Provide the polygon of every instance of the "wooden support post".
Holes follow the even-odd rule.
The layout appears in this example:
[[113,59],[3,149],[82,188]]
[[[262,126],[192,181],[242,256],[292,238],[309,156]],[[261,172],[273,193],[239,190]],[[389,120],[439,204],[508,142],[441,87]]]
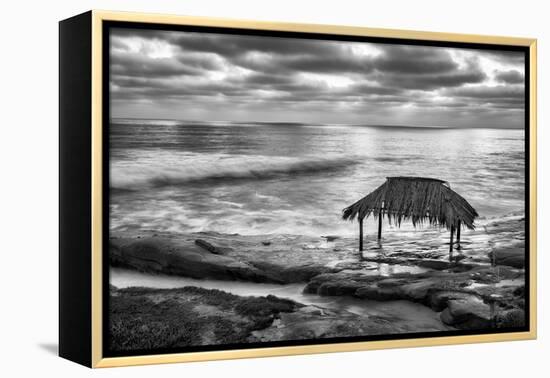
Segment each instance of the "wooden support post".
[[454,230],[454,226],[451,226],[450,233],[450,243],[449,252],[452,252],[453,250],[453,244]]
[[359,251],[363,251],[363,219],[359,219]]
[[382,239],[381,238],[382,230],[382,210],[380,210],[378,217],[378,240]]
[[460,246],[461,228],[461,223],[459,220],[457,227],[457,235],[456,233],[457,241],[457,249],[458,249],[462,248]]
[[490,318],[492,326],[492,327],[496,328],[497,326],[497,316],[495,302],[494,300],[491,300],[490,305]]

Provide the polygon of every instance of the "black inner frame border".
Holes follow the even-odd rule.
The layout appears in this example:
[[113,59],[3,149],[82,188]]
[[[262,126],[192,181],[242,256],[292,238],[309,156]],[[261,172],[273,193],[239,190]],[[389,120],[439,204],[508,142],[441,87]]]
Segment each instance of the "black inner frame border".
[[[530,108],[530,47],[524,46],[422,40],[399,38],[341,35],[318,33],[279,31],[188,25],[175,25],[120,21],[102,21],[102,119],[102,207],[103,211],[102,224],[102,249],[103,253],[102,266],[103,279],[102,286],[102,357],[118,357],[229,350],[314,345],[327,345],[341,343],[442,337],[474,335],[485,335],[518,332],[528,332],[531,326],[530,321],[530,201]],[[349,42],[359,42],[459,48],[495,51],[523,52],[525,59],[525,76],[524,80],[525,96],[525,119],[524,123],[525,157],[525,298],[525,327],[485,330],[462,330],[362,336],[304,340],[291,340],[268,342],[229,344],[149,349],[125,351],[112,351],[109,347],[109,266],[109,232],[110,218],[109,214],[110,176],[110,93],[109,87],[110,69],[110,28],[193,32],[290,38]]]

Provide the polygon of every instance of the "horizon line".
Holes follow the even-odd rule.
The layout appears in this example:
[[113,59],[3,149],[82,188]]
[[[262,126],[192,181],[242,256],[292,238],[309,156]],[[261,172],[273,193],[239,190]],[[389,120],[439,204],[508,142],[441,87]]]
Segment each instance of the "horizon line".
[[449,126],[433,125],[393,124],[341,123],[300,122],[292,121],[262,121],[218,120],[208,120],[186,119],[164,118],[153,118],[131,117],[111,117],[110,121],[117,120],[136,120],[159,121],[191,122],[210,123],[219,123],[224,122],[237,124],[242,123],[258,124],[291,125],[324,126],[341,126],[364,127],[372,127],[405,128],[430,129],[497,129],[520,130],[525,130],[525,126],[519,127],[483,126]]

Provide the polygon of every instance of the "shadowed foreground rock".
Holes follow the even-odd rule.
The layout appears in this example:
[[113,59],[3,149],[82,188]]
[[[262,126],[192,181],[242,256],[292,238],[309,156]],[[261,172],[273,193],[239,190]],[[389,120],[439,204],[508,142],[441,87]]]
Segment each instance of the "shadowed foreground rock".
[[271,295],[266,297],[241,297],[221,291],[192,287],[186,287],[178,289],[157,289],[139,288],[117,289],[111,286],[110,307],[110,346],[113,351],[122,351],[207,345],[245,343],[263,341],[274,341],[401,333],[405,330],[387,319],[375,317],[364,317],[345,311],[328,310],[313,306],[305,306],[290,300],[279,298]]

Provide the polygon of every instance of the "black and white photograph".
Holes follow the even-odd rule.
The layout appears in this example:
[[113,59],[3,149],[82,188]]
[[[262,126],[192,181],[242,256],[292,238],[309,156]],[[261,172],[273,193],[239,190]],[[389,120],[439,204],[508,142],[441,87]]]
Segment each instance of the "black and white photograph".
[[108,125],[104,125],[107,141],[108,167],[105,326],[104,355],[110,356],[461,335],[525,331],[528,327],[528,254],[526,220],[529,205],[525,49],[518,48],[326,35],[310,35],[201,28],[135,27],[117,24],[107,29]]

